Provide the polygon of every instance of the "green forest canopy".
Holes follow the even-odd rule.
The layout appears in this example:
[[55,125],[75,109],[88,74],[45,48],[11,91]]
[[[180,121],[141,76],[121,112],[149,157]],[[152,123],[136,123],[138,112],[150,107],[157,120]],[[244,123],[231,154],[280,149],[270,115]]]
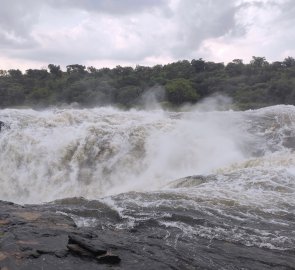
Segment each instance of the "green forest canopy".
[[17,69],[5,70],[0,70],[0,108],[4,108],[17,106],[44,107],[55,105],[68,104],[76,102],[85,107],[108,105],[114,105],[126,108],[138,106],[142,103],[142,97],[150,92],[156,95],[160,102],[170,107],[177,106],[187,103],[195,103],[204,98],[216,94],[226,95],[232,98],[235,108],[242,109],[257,108],[277,104],[295,104],[295,59],[289,56],[283,60],[270,63],[263,57],[257,57],[253,56],[251,62],[245,65],[241,59],[236,59],[227,64],[207,61],[201,59],[189,61],[185,60],[163,65],[156,65],[152,67],[143,66],[129,67],[104,68],[86,67],[78,64],[68,65],[66,71],[62,71],[59,65],[49,64],[47,69],[29,69],[24,73]]

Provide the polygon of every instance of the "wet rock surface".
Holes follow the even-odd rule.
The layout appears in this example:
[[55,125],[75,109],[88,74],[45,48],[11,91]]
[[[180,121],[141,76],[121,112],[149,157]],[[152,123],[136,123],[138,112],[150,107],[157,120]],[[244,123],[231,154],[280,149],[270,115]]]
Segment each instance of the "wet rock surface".
[[112,253],[110,249],[102,247],[98,240],[95,239],[95,234],[90,234],[78,229],[72,219],[66,216],[42,209],[36,211],[36,207],[26,207],[4,202],[0,202],[0,269],[84,269],[109,269],[108,265],[116,265],[120,263],[120,257]]
[[[0,201],[0,270],[6,270],[63,269],[177,269],[295,269],[295,250],[274,250],[255,247],[249,247],[228,242],[197,237],[192,240],[184,237],[178,238],[179,231],[171,228],[168,232],[165,227],[151,221],[143,225],[135,226],[133,230],[125,229],[103,228],[99,226],[78,228],[73,220],[69,216],[60,213],[58,207],[42,205],[21,206],[6,202]],[[166,241],[169,236],[176,241]]]
[[6,129],[10,129],[10,126],[2,121],[0,119],[0,133],[1,131],[1,130]]

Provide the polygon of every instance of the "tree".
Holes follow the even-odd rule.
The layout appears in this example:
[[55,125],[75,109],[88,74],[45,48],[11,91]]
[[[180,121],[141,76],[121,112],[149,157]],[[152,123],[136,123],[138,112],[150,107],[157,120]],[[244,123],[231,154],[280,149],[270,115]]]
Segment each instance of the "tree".
[[50,64],[49,63],[48,68],[50,72],[50,74],[51,74],[57,78],[60,78],[62,76],[62,72],[59,65]]
[[199,96],[194,89],[190,80],[184,79],[173,79],[175,80],[170,80],[166,85],[165,87],[168,100],[174,104],[179,105],[188,102],[194,103],[198,100]]
[[193,59],[191,62],[191,64],[195,70],[197,72],[201,72],[205,70],[205,61],[201,58],[200,58],[197,60]]
[[223,70],[224,68],[224,63],[218,63],[210,62],[206,62],[205,65],[205,70],[208,71],[214,71]]
[[40,69],[42,70],[34,69],[30,69],[26,70],[26,76],[32,79],[38,80],[42,80],[48,77],[48,73],[46,69]]
[[48,99],[48,97],[50,94],[47,88],[36,88],[38,89],[33,89],[30,94],[29,96],[29,100],[33,102],[38,102],[43,100],[43,101]]
[[119,65],[117,66],[113,69],[113,73],[116,75],[121,76],[126,76],[130,75],[133,71],[133,68],[131,67],[123,67]]
[[25,98],[25,96],[22,88],[21,85],[17,84],[12,84],[8,86],[7,92],[7,96],[9,105],[21,105],[23,102]]
[[47,69],[28,69],[24,75],[19,69],[0,70],[0,104],[1,108],[18,105],[28,105],[32,106],[77,102],[83,106],[94,106],[106,104],[122,104],[129,107],[138,104],[142,99],[143,94],[148,96],[156,85],[161,89],[165,89],[165,100],[177,105],[181,105],[185,102],[196,102],[200,98],[220,93],[230,96],[237,107],[244,109],[265,106],[282,103],[287,104],[295,104],[295,59],[290,56],[279,62],[268,63],[264,57],[254,57],[249,64],[244,64],[241,59],[234,59],[224,67],[224,63],[207,62],[201,59],[189,61],[184,60],[164,65],[158,65],[151,67],[139,66],[133,67],[100,68],[90,67],[86,70],[85,66],[77,64],[67,66],[67,73],[62,71],[58,65],[49,64]]
[[279,61],[276,61],[274,62],[270,65],[271,69],[276,71],[279,70],[283,67],[284,67],[284,64],[283,63]]
[[232,60],[232,64],[233,63],[237,65],[243,65],[243,60],[241,59],[236,59]]
[[251,65],[257,68],[261,68],[269,65],[269,63],[267,62],[265,57],[258,57],[252,56],[252,60],[250,62]]
[[87,71],[90,73],[97,73],[98,71],[99,70],[92,66],[88,67],[87,66]]
[[235,60],[231,60],[233,61],[227,64],[225,69],[228,74],[232,76],[237,76],[241,74],[242,74],[244,66],[243,61],[240,59],[233,59]]
[[7,71],[9,72],[8,73],[10,77],[14,78],[18,78],[22,77],[22,72],[18,69],[11,69]]
[[74,65],[70,65],[66,66],[67,70],[67,73],[72,74],[70,73],[75,73],[84,74],[86,72],[85,69],[86,67],[82,65],[76,64],[72,64]]
[[283,62],[283,65],[288,68],[289,67],[295,66],[295,59],[294,58],[289,56],[290,57],[285,58]]
[[116,96],[116,101],[121,104],[125,106],[129,106],[134,105],[137,103],[137,99],[138,99],[141,93],[141,89],[139,87],[135,86],[126,86],[119,89]]
[[8,74],[9,73],[5,70],[0,70],[0,77],[6,77]]
[[165,73],[165,77],[169,80],[177,78],[182,78],[189,79],[194,72],[194,69],[189,61],[185,60],[181,60],[183,61],[180,61],[168,64],[163,67],[163,72]]

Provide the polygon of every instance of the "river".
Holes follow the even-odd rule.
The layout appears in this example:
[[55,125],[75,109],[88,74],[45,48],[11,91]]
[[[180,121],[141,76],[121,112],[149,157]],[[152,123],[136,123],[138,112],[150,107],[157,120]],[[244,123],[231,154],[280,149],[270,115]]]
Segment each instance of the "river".
[[[213,269],[248,269],[247,260],[258,257],[250,269],[267,269],[270,264],[274,266],[282,260],[285,264],[283,269],[292,269],[295,241],[295,106],[278,105],[256,110],[243,111],[202,111],[195,108],[185,112],[170,112],[161,110],[145,111],[136,110],[124,111],[110,107],[87,109],[60,109],[54,108],[42,111],[13,109],[0,110],[0,118],[5,124],[0,133],[0,199],[21,204],[40,204],[64,215],[70,216],[79,227],[124,230],[140,232],[142,243],[147,244],[150,240],[143,240],[144,235],[153,236],[172,249],[166,255],[165,261],[174,251],[182,263],[182,269],[194,269],[198,266]],[[269,265],[258,260],[264,257],[271,261]]]

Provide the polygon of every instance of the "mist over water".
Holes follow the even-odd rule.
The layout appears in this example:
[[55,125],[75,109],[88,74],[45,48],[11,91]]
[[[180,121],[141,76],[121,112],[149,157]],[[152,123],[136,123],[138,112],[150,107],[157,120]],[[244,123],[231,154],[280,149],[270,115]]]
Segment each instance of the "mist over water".
[[[141,111],[135,110],[123,111],[110,107],[87,109],[52,109],[43,111],[8,109],[0,110],[0,118],[6,125],[0,132],[0,180],[1,184],[0,199],[21,203],[39,203],[57,200],[54,205],[61,205],[61,211],[74,219],[78,226],[100,226],[121,229],[142,227],[149,231],[154,225],[159,230],[165,229],[167,236],[166,242],[176,248],[178,241],[199,242],[199,237],[211,241],[215,239],[242,245],[279,250],[292,250],[295,243],[295,231],[289,229],[294,226],[295,206],[295,107],[282,105],[244,112],[209,110],[221,104],[213,100],[188,109],[182,112],[171,112],[158,109]],[[114,211],[120,219],[114,218]],[[227,105],[223,102],[222,109]]]
[[3,131],[0,137],[1,152],[0,157],[1,181],[3,188],[0,192],[1,198],[22,203],[32,203],[48,201],[60,198],[78,196],[89,198],[98,198],[102,196],[134,190],[144,191],[158,189],[172,180],[190,175],[211,173],[215,170],[244,159],[245,153],[244,148],[249,139],[239,128],[240,115],[232,112],[222,112],[202,113],[198,112],[174,113],[160,110],[152,111],[132,111],[124,112],[113,108],[79,109],[56,109],[44,111],[22,110],[13,110],[9,109],[1,111],[1,120],[9,124],[10,128]]
[[288,170],[293,171],[293,157],[283,145],[284,129],[294,132],[292,119],[287,117],[294,117],[295,108],[285,106],[246,112],[220,111],[204,111],[204,105],[187,112],[169,112],[161,110],[141,111],[123,111],[113,108],[75,109],[54,109],[42,111],[9,109],[1,110],[0,119],[11,127],[2,131],[0,135],[0,156],[1,186],[0,195],[1,199],[22,203],[38,203],[62,198],[82,196],[89,199],[95,199],[105,196],[130,191],[145,191],[162,189],[173,180],[192,175],[204,175],[244,168],[256,163],[263,166],[268,163],[276,163],[268,159],[280,159],[272,153],[277,151],[281,159],[290,154]]

